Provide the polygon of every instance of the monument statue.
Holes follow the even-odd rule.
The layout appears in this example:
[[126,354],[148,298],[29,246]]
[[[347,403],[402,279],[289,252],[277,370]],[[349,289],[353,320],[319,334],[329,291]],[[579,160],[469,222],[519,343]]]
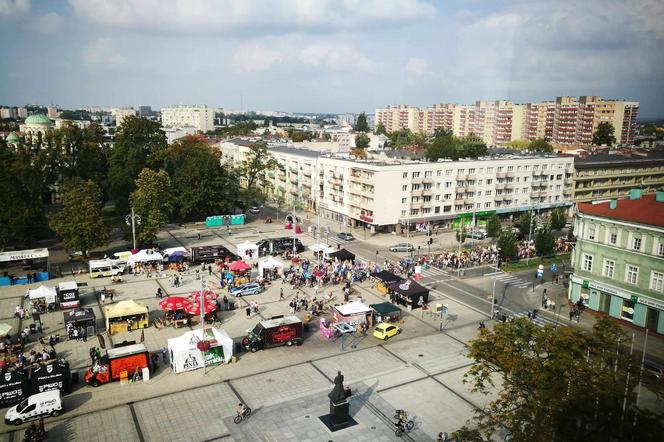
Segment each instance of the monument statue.
[[345,389],[343,384],[344,377],[339,370],[338,373],[334,380],[334,387],[332,391],[328,395],[332,403],[336,403],[344,401],[346,398],[345,393]]

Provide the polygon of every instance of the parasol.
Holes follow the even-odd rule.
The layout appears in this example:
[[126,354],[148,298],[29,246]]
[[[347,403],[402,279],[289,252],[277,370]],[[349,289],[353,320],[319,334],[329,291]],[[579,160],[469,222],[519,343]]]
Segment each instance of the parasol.
[[[211,313],[216,310],[218,306],[216,302],[212,301],[205,301],[204,306],[204,314],[207,315]],[[191,315],[200,315],[200,303],[196,302],[184,310]]]
[[160,309],[167,311],[173,311],[177,310],[186,309],[192,305],[192,301],[186,298],[178,296],[172,296],[165,299],[159,303]]
[[[214,301],[218,298],[218,294],[210,290],[205,289],[207,290],[204,290],[203,294],[205,301]],[[200,291],[194,291],[196,292],[192,292],[189,298],[191,300],[192,298],[194,303],[195,303],[199,302],[200,298]]]

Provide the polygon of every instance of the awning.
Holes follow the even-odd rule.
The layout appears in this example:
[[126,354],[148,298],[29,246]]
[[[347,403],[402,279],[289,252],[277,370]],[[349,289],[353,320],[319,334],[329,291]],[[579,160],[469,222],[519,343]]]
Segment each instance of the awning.
[[328,257],[333,258],[339,259],[340,261],[344,261],[348,260],[350,261],[354,261],[356,255],[349,251],[344,248],[329,254],[328,253]]
[[40,248],[38,249],[34,249],[14,251],[4,252],[0,252],[0,262],[17,261],[31,259],[48,258],[49,254],[48,249],[44,248]]
[[371,308],[365,304],[358,301],[354,301],[349,303],[334,307],[341,315],[345,316],[354,315],[362,313],[366,313],[371,312]]
[[72,322],[81,322],[92,321],[96,319],[93,309],[89,308],[82,308],[73,310],[64,312],[64,320],[65,324]]
[[383,303],[375,304],[371,304],[370,307],[376,311],[379,315],[384,316],[388,315],[395,312],[402,312],[399,308],[393,304],[389,302],[385,302]]
[[403,281],[403,278],[394,274],[391,272],[384,270],[370,275],[378,280],[385,285],[390,285],[397,282]]

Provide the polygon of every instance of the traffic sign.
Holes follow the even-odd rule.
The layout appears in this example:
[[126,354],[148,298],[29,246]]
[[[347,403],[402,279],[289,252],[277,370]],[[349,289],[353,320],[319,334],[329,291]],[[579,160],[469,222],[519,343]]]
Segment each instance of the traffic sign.
[[550,269],[552,273],[556,273],[557,271],[557,265],[554,263],[552,263]]

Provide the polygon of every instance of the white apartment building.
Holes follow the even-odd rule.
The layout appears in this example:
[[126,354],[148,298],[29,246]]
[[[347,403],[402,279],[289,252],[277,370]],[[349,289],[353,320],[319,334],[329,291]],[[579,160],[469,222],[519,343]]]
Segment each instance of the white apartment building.
[[214,130],[214,121],[215,109],[207,107],[206,105],[197,105],[195,106],[177,106],[162,108],[161,111],[162,126],[167,127],[180,127],[191,126],[204,133],[210,131]]
[[[571,190],[573,158],[550,155],[503,155],[471,160],[429,162],[407,161],[359,161],[302,149],[274,146],[270,151],[281,167],[267,174],[273,186],[271,192],[274,198],[282,199],[288,205],[319,212],[321,217],[339,222],[344,225],[358,227],[364,226],[372,231],[399,231],[406,226],[414,227],[419,223],[429,223],[448,227],[461,218],[483,220],[495,213],[505,218],[514,217],[527,210],[547,211],[553,208],[571,205]],[[228,142],[223,155],[239,163],[248,149],[244,146],[233,147]]]
[[121,126],[125,118],[132,116],[137,116],[137,111],[130,107],[123,107],[121,108],[117,108],[112,111],[112,113],[115,117],[116,121],[116,125],[117,127]]

